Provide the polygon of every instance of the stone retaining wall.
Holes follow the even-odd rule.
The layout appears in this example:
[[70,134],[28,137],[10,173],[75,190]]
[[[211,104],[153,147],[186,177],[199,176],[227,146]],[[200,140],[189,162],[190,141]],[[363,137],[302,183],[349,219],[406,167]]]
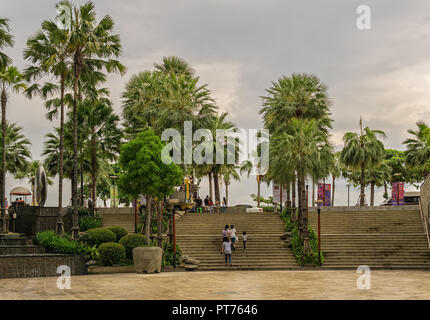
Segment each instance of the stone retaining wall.
[[[37,207],[27,206],[18,209],[15,225],[15,232],[24,234],[28,236],[33,236],[39,232],[51,230],[55,230],[58,214],[58,207]],[[72,228],[72,214],[68,212],[68,208],[63,208],[63,216],[64,228],[66,233],[70,233]]]
[[51,254],[35,254],[33,255],[4,255],[0,256],[0,278],[15,278],[38,277],[57,277],[61,275],[57,273],[57,266],[64,265],[70,267],[72,277],[73,275],[87,275],[87,266],[83,255],[73,255]]

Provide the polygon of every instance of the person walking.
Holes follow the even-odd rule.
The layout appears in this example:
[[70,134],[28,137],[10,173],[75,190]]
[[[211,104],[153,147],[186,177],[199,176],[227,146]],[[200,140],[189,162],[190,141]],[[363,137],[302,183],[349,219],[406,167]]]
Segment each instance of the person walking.
[[225,237],[229,237],[228,232],[229,227],[230,226],[226,225],[225,226],[222,233],[222,238],[224,239]]
[[209,209],[209,196],[208,194],[204,200],[205,207],[205,211],[208,211]]
[[208,204],[210,213],[214,212],[213,211],[213,205],[214,205],[211,197],[209,197],[209,199]]
[[219,213],[220,211],[220,203],[218,199],[216,199],[215,203],[216,213]]
[[228,262],[231,268],[232,265],[232,261],[231,256],[232,252],[231,243],[230,241],[226,236],[223,240],[222,249],[222,253],[224,253],[225,257],[225,264],[226,266]]
[[199,197],[201,196],[198,196],[197,201],[197,213],[202,213],[202,204],[203,202],[201,198]]
[[230,237],[232,245],[232,250],[235,250],[236,236],[236,230],[232,224],[230,227]]
[[225,197],[223,197],[221,209],[221,212],[225,213],[227,208],[227,202]]
[[246,251],[247,235],[246,231],[243,231],[243,240],[242,238],[243,243],[243,247],[244,251]]

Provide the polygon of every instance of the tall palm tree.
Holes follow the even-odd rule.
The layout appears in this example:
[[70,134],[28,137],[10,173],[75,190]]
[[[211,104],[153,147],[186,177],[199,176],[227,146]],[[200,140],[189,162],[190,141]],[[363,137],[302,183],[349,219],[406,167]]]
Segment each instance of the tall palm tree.
[[229,186],[232,180],[236,181],[240,181],[240,176],[237,171],[238,167],[238,166],[233,165],[227,166],[227,165],[222,168],[222,174],[225,186],[225,190],[226,206],[228,206],[229,200]]
[[298,192],[298,219],[300,238],[303,245],[303,253],[310,253],[310,246],[308,230],[308,222],[305,183],[305,178],[315,170],[315,167],[321,167],[321,162],[325,155],[332,152],[332,147],[327,138],[327,136],[321,128],[321,124],[314,120],[293,118],[290,121],[289,133],[284,133],[280,134],[271,140],[271,153],[276,157],[271,161],[281,175],[287,175],[292,171],[297,172]]
[[384,155],[384,146],[382,142],[378,140],[378,136],[385,138],[386,136],[384,132],[380,130],[372,130],[368,127],[363,128],[362,119],[360,118],[360,133],[348,132],[343,136],[344,146],[342,152],[341,150],[340,158],[343,163],[352,169],[361,170],[360,183],[360,206],[365,206],[365,188],[366,184],[365,177],[365,170],[373,166],[377,166],[383,159]]
[[95,69],[97,70],[104,69],[108,72],[112,72],[119,71],[122,75],[125,71],[125,67],[116,59],[120,55],[122,50],[119,35],[113,33],[114,21],[109,15],[104,16],[97,24],[94,3],[88,2],[79,7],[74,7],[67,1],[62,2],[62,4],[68,6],[72,14],[70,30],[70,36],[68,48],[68,54],[72,57],[73,61],[72,65],[73,69],[73,150],[74,157],[73,166],[74,171],[73,178],[72,200],[73,204],[73,223],[72,234],[75,239],[79,238],[78,209],[78,192],[77,187],[78,165],[78,104],[81,100],[81,96],[79,90],[79,84],[81,76],[84,72],[89,72]]
[[118,128],[119,118],[113,111],[112,107],[100,99],[85,99],[80,105],[78,111],[80,120],[80,125],[85,129],[81,131],[84,148],[83,152],[88,158],[91,168],[91,196],[94,208],[96,205],[96,193],[98,174],[100,170],[100,163],[107,161],[114,161],[119,154],[119,150],[122,134],[120,129]]
[[429,174],[430,170],[430,129],[425,122],[420,121],[416,123],[417,127],[417,130],[408,129],[408,133],[413,136],[407,139],[402,143],[406,145],[407,149],[405,152],[406,160],[406,164],[411,168],[417,168],[421,170],[423,177],[425,177]]
[[[12,47],[14,44],[14,40],[13,36],[10,32],[9,23],[9,19],[4,18],[0,18],[0,50],[2,50],[6,47]],[[4,52],[0,51],[0,69],[4,68],[11,63],[11,60],[9,56],[7,56]]]
[[[1,208],[5,208],[5,199],[6,201],[5,192],[6,164],[6,131],[7,127],[6,112],[6,107],[8,100],[8,96],[10,92],[18,92],[26,88],[22,75],[15,66],[6,66],[0,70],[0,94],[2,118],[2,142],[1,146],[2,150],[2,165],[0,177],[0,204]],[[5,218],[5,214],[3,214],[3,229],[2,231],[6,232]]]
[[[70,34],[68,28],[60,29],[54,21],[44,20],[41,25],[41,30],[27,40],[27,45],[24,51],[24,58],[32,64],[24,70],[25,77],[30,81],[35,80],[39,80],[45,76],[54,76],[58,81],[58,85],[47,81],[42,87],[36,82],[27,89],[27,95],[31,98],[35,91],[39,93],[45,99],[51,94],[59,93],[60,123],[60,135],[58,173],[58,186],[59,190],[58,197],[58,215],[56,231],[59,235],[64,234],[64,227],[62,215],[63,181],[64,141],[64,98],[66,86],[66,77],[70,76],[70,58],[68,55],[68,47]],[[45,106],[50,110],[53,104],[52,101],[48,101]]]
[[163,57],[163,63],[159,64],[155,63],[154,64],[155,69],[158,71],[166,74],[173,73],[178,76],[180,75],[184,75],[189,79],[193,78],[195,73],[194,69],[183,59],[179,57],[175,56],[171,56],[167,57]]

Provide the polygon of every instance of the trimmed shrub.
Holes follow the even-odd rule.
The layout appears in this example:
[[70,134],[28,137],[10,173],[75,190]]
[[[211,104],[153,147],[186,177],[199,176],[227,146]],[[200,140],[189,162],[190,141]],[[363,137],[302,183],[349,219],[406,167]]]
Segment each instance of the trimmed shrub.
[[120,239],[119,243],[124,246],[124,247],[126,251],[126,256],[129,260],[133,258],[132,254],[132,250],[136,247],[141,246],[146,246],[146,238],[144,235],[140,234],[129,234]]
[[124,227],[118,226],[112,226],[104,228],[107,229],[115,233],[116,237],[116,242],[120,242],[118,241],[129,233],[127,231]]
[[100,245],[103,243],[111,242],[115,242],[116,241],[116,237],[115,233],[107,229],[103,228],[93,228],[95,229],[90,229],[86,231],[87,236],[83,237],[89,246]]
[[102,265],[106,266],[110,266],[114,264],[118,264],[124,259],[126,254],[125,252],[125,248],[121,244],[112,242],[102,243],[98,248],[98,260]]
[[79,225],[80,231],[86,231],[90,229],[99,228],[102,226],[102,222],[101,218],[96,218],[89,216],[80,216],[79,219]]
[[36,237],[37,243],[45,247],[46,252],[49,253],[75,254],[83,254],[87,252],[87,248],[79,242],[71,240],[69,235],[57,236],[54,231],[46,231],[37,233]]
[[[163,249],[162,266],[173,266],[174,259],[173,248],[173,244],[170,244],[164,241],[163,245]],[[179,261],[181,256],[182,256],[182,252],[179,247],[180,246],[176,245],[176,264],[179,265]]]

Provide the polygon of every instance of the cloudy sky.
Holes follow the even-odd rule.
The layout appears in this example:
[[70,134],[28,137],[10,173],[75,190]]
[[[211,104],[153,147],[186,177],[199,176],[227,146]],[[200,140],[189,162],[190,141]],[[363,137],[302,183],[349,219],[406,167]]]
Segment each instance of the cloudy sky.
[[[135,0],[131,1],[95,0],[98,17],[108,14],[112,16],[116,24],[116,32],[120,34],[124,50],[121,60],[128,72],[123,76],[111,75],[108,82],[117,113],[121,110],[121,94],[128,79],[137,72],[152,68],[153,62],[160,62],[163,56],[175,55],[183,58],[191,64],[203,83],[207,82],[221,111],[228,112],[232,121],[242,128],[259,128],[263,125],[258,112],[261,107],[261,96],[274,80],[294,72],[315,73],[328,87],[334,124],[333,139],[337,149],[341,148],[343,133],[357,129],[360,115],[369,127],[386,131],[388,137],[385,142],[385,147],[403,149],[402,142],[407,135],[406,129],[414,127],[417,120],[428,120],[430,113],[430,3],[425,0],[394,1],[390,0],[367,1],[343,0],[318,1],[292,0],[179,0],[163,1]],[[55,18],[55,0],[15,0],[3,1],[1,17],[8,17],[16,41],[15,46],[7,51],[19,68],[26,66],[21,54],[27,39],[39,28],[42,20]],[[19,95],[12,95],[8,107],[8,119],[17,122],[31,140],[33,159],[40,159],[44,137],[58,122],[52,123],[44,118],[45,111],[40,99],[29,100]],[[256,192],[256,179],[243,177],[241,184],[233,183],[230,188],[231,204],[251,203],[249,195]],[[371,30],[357,29],[357,7],[364,4],[371,8]],[[347,202],[346,182],[338,181],[336,191],[336,204],[343,205]],[[47,205],[57,205],[56,185],[50,188]],[[18,185],[27,185],[26,181],[16,181],[9,177],[7,181],[7,190]],[[351,199],[357,199],[359,191],[351,189]],[[264,186],[262,190],[264,196],[271,194],[271,189]],[[382,191],[378,190],[376,202],[382,201]],[[202,194],[207,194],[207,182],[202,185]],[[66,182],[66,192],[70,192],[69,183]],[[69,194],[63,200],[68,203]],[[84,1],[73,1],[78,4]]]

